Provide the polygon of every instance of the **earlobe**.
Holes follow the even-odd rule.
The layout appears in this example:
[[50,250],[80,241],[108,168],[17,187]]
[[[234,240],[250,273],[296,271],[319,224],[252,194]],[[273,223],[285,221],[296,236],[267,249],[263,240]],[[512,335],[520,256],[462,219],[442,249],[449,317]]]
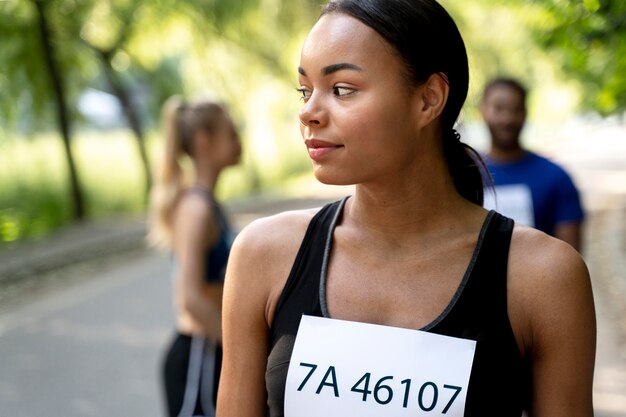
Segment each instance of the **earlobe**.
[[422,87],[422,113],[425,117],[424,124],[428,124],[442,113],[448,98],[449,90],[449,86],[446,75],[441,73],[437,73],[431,75]]

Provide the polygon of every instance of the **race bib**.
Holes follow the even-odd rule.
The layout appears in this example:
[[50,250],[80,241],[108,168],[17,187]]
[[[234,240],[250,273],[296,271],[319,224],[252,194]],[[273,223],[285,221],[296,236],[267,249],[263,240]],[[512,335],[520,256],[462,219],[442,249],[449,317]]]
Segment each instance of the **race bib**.
[[476,345],[476,341],[439,335],[421,331],[347,321],[306,316],[302,318],[296,338],[287,376],[284,415],[288,417],[333,417],[442,416],[463,417],[467,391]]
[[530,188],[524,184],[517,184],[513,185],[503,185],[495,187],[495,197],[492,190],[485,190],[484,197],[484,207],[488,209],[493,209],[507,217],[513,219],[517,223],[523,224],[531,227],[535,226],[534,217],[533,202]]

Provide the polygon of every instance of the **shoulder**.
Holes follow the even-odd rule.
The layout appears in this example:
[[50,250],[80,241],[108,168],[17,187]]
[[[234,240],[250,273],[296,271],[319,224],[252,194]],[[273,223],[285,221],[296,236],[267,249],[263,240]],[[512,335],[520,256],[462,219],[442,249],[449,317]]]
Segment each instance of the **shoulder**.
[[569,178],[569,175],[566,171],[561,165],[545,156],[542,156],[530,151],[528,156],[529,160],[533,165],[537,169],[542,171],[538,174],[544,173],[542,174],[548,173],[558,178]]
[[511,247],[509,259],[509,267],[512,272],[518,272],[528,276],[529,280],[538,280],[545,277],[549,282],[563,280],[563,274],[587,273],[585,264],[579,253],[566,243],[533,228],[516,224],[514,230],[511,242]]
[[183,192],[178,199],[175,210],[173,220],[173,246],[179,250],[183,247],[188,247],[195,251],[203,250],[213,242],[217,236],[217,231],[213,220],[214,212],[213,205],[204,197],[196,193],[187,193]]
[[237,237],[234,244],[233,249],[239,251],[244,251],[250,256],[264,256],[270,254],[279,253],[283,250],[287,250],[293,245],[302,241],[307,227],[311,220],[319,209],[310,209],[306,210],[288,211],[271,216],[258,219],[253,221],[242,230]]
[[179,197],[176,207],[176,218],[182,220],[192,218],[192,220],[196,221],[210,218],[213,211],[213,206],[207,199],[207,198],[197,193],[192,193],[183,191]]
[[237,237],[232,248],[236,257],[241,254],[245,254],[244,262],[260,262],[271,258],[271,262],[284,259],[293,260],[302,242],[308,227],[314,217],[332,215],[334,208],[339,207],[340,200],[320,208],[287,211],[271,216],[258,219],[246,226]]
[[574,316],[578,306],[584,305],[591,295],[591,287],[588,269],[580,254],[568,244],[535,229],[516,225],[512,237],[509,258],[509,288],[508,293],[510,298],[509,309],[524,329],[524,339],[531,341],[546,328],[553,328],[554,324]]
[[311,219],[316,215],[317,209],[284,212],[273,216],[255,220],[243,229],[236,238],[229,257],[225,283],[225,294],[234,300],[238,300],[240,307],[244,304],[249,308],[258,312],[263,311],[261,316],[265,317],[265,324],[271,323],[276,303],[286,282]]
[[199,195],[194,193],[187,193],[183,192],[180,196],[177,202],[174,214],[174,234],[181,232],[185,234],[189,233],[194,234],[203,234],[210,228],[213,222],[211,220],[214,214],[213,206],[206,199]]
[[520,228],[514,232],[509,262],[510,267],[508,279],[509,287],[507,291],[510,322],[516,335],[522,355],[530,360],[533,391],[555,394],[533,398],[532,409],[539,415],[592,415],[592,387],[596,337],[595,309],[589,273],[580,255],[570,245],[532,229]]

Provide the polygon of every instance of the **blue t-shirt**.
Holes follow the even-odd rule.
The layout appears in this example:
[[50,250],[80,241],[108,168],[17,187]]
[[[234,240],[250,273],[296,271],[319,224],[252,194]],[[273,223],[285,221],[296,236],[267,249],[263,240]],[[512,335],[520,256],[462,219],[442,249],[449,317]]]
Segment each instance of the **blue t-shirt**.
[[485,160],[493,179],[495,187],[495,203],[493,193],[490,189],[485,191],[485,207],[496,210],[517,221],[534,227],[548,234],[554,235],[556,224],[571,222],[579,222],[583,220],[584,214],[580,201],[579,194],[570,177],[562,168],[549,160],[529,151],[523,158],[511,163],[497,163],[486,157]]

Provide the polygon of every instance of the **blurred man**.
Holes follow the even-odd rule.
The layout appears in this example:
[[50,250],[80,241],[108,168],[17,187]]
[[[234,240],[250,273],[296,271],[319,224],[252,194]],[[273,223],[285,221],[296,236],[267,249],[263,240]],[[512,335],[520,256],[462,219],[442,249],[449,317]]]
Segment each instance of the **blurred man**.
[[584,215],[580,202],[579,194],[570,177],[561,167],[538,155],[523,148],[520,143],[520,135],[526,119],[526,90],[516,79],[498,78],[487,85],[484,91],[480,110],[489,130],[491,138],[491,147],[485,159],[494,181],[495,194],[488,189],[485,194],[485,207],[494,209],[516,221],[536,228],[565,241],[580,251],[581,247],[581,227]]

